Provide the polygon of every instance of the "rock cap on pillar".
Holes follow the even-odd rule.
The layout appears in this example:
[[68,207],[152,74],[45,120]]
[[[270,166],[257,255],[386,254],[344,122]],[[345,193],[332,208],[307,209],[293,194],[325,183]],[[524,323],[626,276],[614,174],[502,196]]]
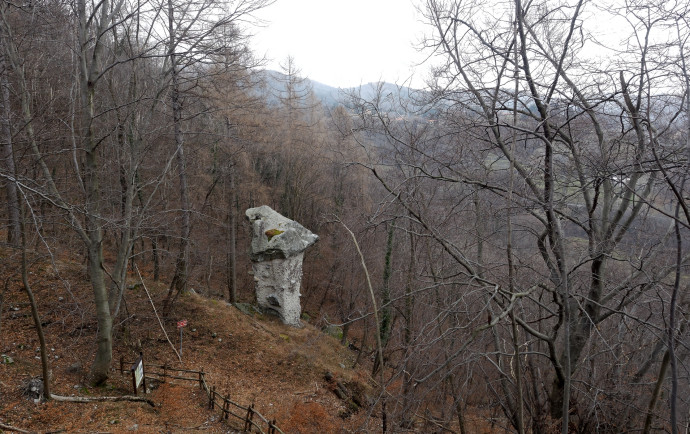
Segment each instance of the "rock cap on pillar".
[[276,259],[284,259],[296,256],[318,241],[319,237],[298,223],[285,217],[266,205],[248,209],[245,213],[252,225],[252,231],[253,235],[251,243],[250,258],[253,262],[258,262]]

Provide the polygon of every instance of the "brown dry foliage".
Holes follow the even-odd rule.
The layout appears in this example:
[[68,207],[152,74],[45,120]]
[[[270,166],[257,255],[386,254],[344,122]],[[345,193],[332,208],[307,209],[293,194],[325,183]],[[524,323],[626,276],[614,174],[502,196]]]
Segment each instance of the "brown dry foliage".
[[[348,381],[363,381],[367,374],[340,367],[351,366],[354,356],[334,338],[309,325],[299,329],[285,326],[273,317],[248,316],[222,301],[192,294],[181,297],[170,316],[161,318],[174,345],[179,345],[176,320],[187,319],[189,324],[184,331],[182,365],[177,361],[154,315],[143,288],[137,287],[126,291],[127,308],[117,322],[111,379],[105,387],[94,388],[87,385],[86,378],[89,365],[94,356],[95,320],[90,293],[82,265],[62,258],[57,262],[59,275],[45,259],[33,263],[31,276],[43,321],[50,351],[54,393],[62,395],[90,396],[131,394],[131,376],[119,374],[119,357],[131,363],[141,349],[147,362],[205,371],[208,384],[216,386],[218,392],[243,405],[254,404],[257,410],[287,432],[331,432],[355,430],[361,420],[343,420],[338,416],[346,407],[326,386],[323,376],[327,370]],[[12,252],[4,251],[0,279],[10,278],[1,313],[0,353],[12,358],[13,363],[0,363],[0,422],[24,429],[40,431],[93,432],[127,432],[136,428],[140,432],[176,432],[191,429],[225,433],[244,426],[239,420],[220,421],[220,410],[209,411],[205,394],[196,383],[180,381],[159,385],[147,396],[156,403],[155,409],[140,403],[127,402],[82,404],[59,402],[35,403],[23,397],[20,390],[21,382],[40,375],[40,362],[36,357],[38,344],[25,296],[10,266]],[[166,292],[166,284],[146,282],[155,302],[159,307]],[[130,286],[136,282],[132,276]]]

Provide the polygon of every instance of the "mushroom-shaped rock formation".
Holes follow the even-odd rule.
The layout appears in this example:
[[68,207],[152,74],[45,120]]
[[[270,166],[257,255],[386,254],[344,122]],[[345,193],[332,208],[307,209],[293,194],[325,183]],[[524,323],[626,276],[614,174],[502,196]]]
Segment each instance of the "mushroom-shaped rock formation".
[[255,288],[257,303],[263,310],[277,314],[285,324],[300,326],[301,307],[299,298],[302,274],[303,252],[318,240],[318,236],[308,230],[298,223],[283,216],[266,205],[260,207],[248,209],[245,213],[252,226],[252,238],[250,254],[256,286]]

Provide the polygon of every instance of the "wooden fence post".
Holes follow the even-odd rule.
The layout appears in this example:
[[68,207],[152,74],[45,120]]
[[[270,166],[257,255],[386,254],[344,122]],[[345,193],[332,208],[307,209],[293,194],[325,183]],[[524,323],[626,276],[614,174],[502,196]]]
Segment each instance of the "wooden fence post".
[[229,411],[230,405],[229,394],[226,394],[225,398],[224,399],[224,407],[223,405],[224,412],[223,416],[225,420],[228,420],[229,416]]
[[269,421],[269,427],[268,434],[276,434],[276,427],[275,422],[276,424],[276,419],[271,420],[273,421]]
[[209,397],[209,409],[212,410],[214,409],[215,403],[215,386],[216,385],[212,386],[211,391]]
[[247,414],[245,420],[245,424],[244,431],[246,432],[250,430],[252,425],[252,421],[254,413],[253,408],[253,404],[248,407]]
[[199,371],[199,383],[200,389],[203,389],[204,377],[205,373],[204,375],[203,369]]

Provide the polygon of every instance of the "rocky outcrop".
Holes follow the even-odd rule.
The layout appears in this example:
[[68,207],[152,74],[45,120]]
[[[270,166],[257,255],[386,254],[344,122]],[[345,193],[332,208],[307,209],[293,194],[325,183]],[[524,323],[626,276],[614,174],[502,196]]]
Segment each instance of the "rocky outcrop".
[[301,306],[299,298],[302,274],[303,252],[318,240],[318,236],[298,223],[283,216],[267,206],[248,209],[245,213],[252,226],[252,239],[250,253],[253,269],[257,302],[261,309],[277,314],[285,324],[300,326]]

